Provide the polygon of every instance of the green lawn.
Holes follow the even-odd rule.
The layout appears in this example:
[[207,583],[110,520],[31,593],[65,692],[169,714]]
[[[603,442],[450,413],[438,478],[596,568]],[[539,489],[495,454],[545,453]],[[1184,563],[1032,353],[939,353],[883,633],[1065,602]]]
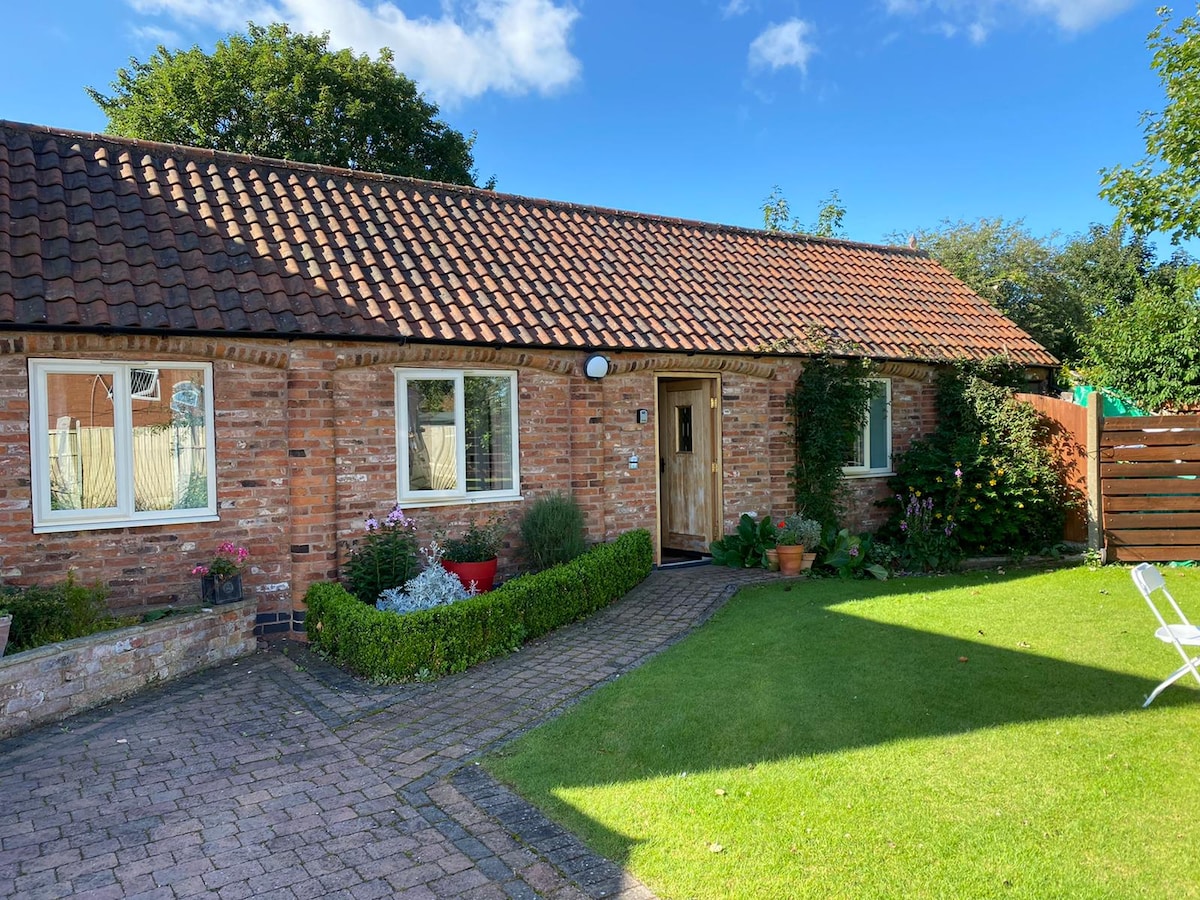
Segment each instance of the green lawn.
[[[1148,711],[1139,706],[1156,683],[1179,664],[1175,651],[1153,639],[1152,617],[1123,568],[1027,574],[982,574],[875,582],[805,581],[746,589],[695,635],[487,761],[488,768],[608,857],[621,862],[663,898],[1066,897],[1200,897],[1195,861],[1200,850],[1200,698],[1195,684],[1170,687]],[[1182,603],[1200,616],[1200,571],[1172,571],[1167,582]]]

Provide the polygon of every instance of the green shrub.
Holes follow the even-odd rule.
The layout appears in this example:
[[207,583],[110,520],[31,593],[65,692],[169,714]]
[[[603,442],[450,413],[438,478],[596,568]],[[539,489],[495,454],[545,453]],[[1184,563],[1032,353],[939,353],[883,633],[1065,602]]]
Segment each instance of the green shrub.
[[68,573],[66,581],[57,585],[20,587],[8,585],[0,586],[0,605],[12,615],[7,653],[23,651],[47,644],[88,635],[125,624],[124,620],[115,618],[108,613],[105,602],[109,592],[101,583],[89,586],[79,584],[72,573]]
[[572,496],[556,493],[538,499],[529,506],[520,521],[520,532],[526,555],[534,571],[541,571],[574,559],[585,551],[585,527],[583,510]]
[[365,537],[360,539],[351,552],[345,568],[345,577],[350,591],[364,603],[374,605],[382,591],[401,586],[419,573],[420,569],[417,559],[417,540],[415,534],[416,523],[406,516],[397,505],[381,520],[371,515],[365,522]]
[[627,533],[610,543],[596,546],[572,561],[538,573],[516,577],[493,591],[457,603],[402,615],[380,611],[365,605],[336,583],[324,582],[313,583],[306,593],[308,634],[315,649],[359,675],[382,683],[437,676],[461,671],[483,660],[512,652],[525,641],[582,618],[618,599],[643,580],[652,568],[653,550],[649,533],[641,530]]
[[936,432],[918,441],[896,462],[896,477],[889,482],[894,492],[890,505],[894,511],[884,536],[903,542],[904,511],[911,499],[931,500],[934,527],[952,523],[950,537],[965,553],[994,552],[1036,552],[1061,541],[1067,500],[1065,489],[1046,445],[1046,427],[1036,410],[1013,397],[1012,385],[1022,374],[998,363],[964,364],[939,375],[937,396],[938,424]]

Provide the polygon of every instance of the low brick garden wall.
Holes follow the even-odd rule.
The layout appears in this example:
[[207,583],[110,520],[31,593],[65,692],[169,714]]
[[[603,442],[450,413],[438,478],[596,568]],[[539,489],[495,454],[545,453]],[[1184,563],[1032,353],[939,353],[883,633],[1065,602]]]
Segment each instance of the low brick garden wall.
[[0,659],[0,739],[132,694],[151,684],[168,680],[253,652],[257,643],[254,634],[256,602],[251,599],[194,613],[171,616],[157,621],[44,646]]

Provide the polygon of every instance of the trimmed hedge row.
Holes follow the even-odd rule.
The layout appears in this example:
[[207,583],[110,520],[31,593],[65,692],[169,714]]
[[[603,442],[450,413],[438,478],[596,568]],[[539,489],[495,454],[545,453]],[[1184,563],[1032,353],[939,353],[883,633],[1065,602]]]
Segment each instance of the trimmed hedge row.
[[524,642],[593,613],[627,593],[650,573],[654,557],[649,532],[638,529],[590,550],[574,560],[539,573],[516,577],[493,591],[446,606],[401,615],[380,611],[360,601],[337,583],[317,582],[306,592],[308,637],[316,650],[363,677],[388,682],[432,677],[458,672],[484,660],[515,651]]

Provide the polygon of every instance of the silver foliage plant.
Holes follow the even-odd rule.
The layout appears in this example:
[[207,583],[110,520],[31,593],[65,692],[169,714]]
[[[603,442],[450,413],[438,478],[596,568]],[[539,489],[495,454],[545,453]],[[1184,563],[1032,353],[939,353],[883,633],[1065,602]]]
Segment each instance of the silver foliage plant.
[[464,588],[458,578],[440,565],[441,546],[435,541],[421,551],[426,563],[425,568],[402,586],[382,591],[376,604],[378,610],[402,614],[450,604],[471,597],[478,593],[473,581],[470,588]]

